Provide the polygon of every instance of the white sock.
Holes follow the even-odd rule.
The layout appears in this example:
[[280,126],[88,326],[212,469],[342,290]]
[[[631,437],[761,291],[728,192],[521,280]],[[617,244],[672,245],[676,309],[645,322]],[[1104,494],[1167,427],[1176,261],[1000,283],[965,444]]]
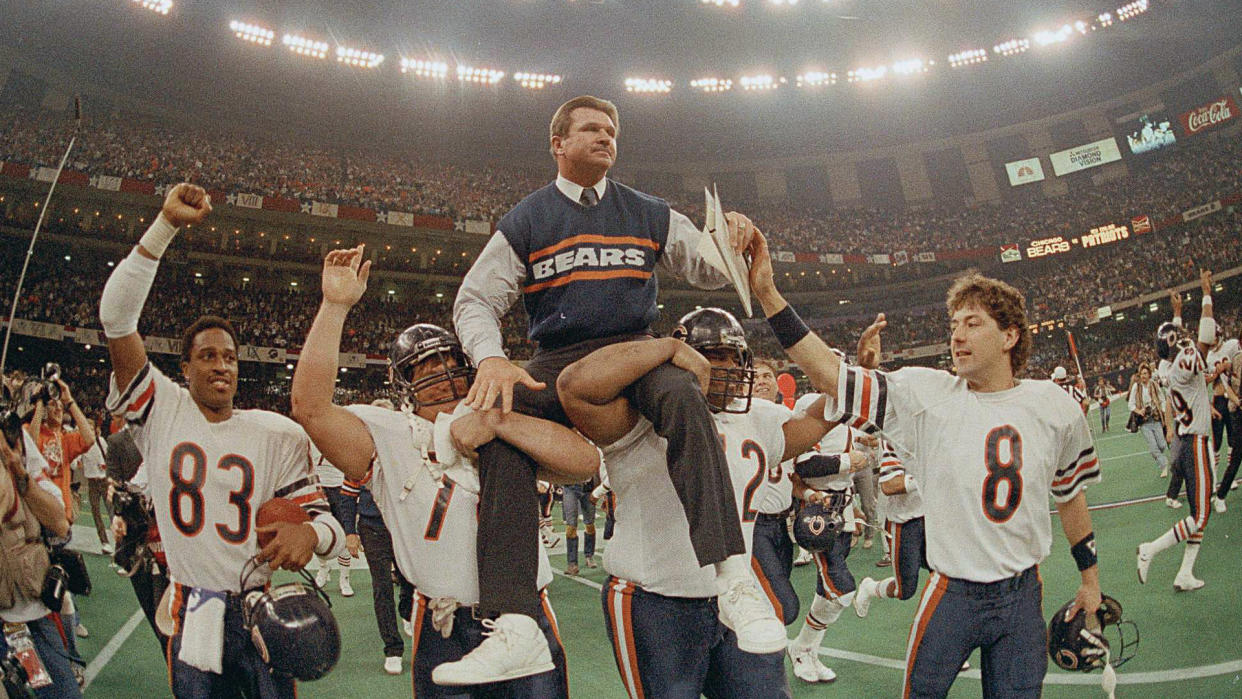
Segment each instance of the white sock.
[[751,575],[750,556],[746,554],[736,554],[714,565],[718,583],[725,582],[731,582],[738,578],[747,578]]
[[1184,550],[1181,566],[1178,575],[1179,577],[1183,575],[1193,576],[1193,568],[1201,547],[1199,544],[1195,544],[1187,543]]
[[1177,544],[1176,532],[1171,528],[1155,540],[1149,543],[1153,557],[1157,554]]
[[793,645],[806,648],[818,648],[826,632],[826,627],[836,622],[844,610],[852,602],[853,592],[837,600],[830,600],[817,594],[812,602],[810,611],[804,619],[804,623]]

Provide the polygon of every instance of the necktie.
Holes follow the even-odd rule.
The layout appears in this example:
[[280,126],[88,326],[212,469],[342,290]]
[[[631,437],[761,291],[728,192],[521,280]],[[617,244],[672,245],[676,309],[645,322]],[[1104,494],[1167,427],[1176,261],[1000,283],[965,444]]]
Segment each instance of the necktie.
[[593,187],[588,187],[583,189],[582,193],[579,200],[582,205],[589,208],[595,206],[598,202],[598,196]]

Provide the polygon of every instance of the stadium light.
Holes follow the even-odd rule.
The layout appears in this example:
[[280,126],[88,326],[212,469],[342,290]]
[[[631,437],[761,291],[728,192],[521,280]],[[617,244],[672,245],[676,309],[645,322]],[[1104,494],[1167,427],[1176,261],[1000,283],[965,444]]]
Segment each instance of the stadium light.
[[268,47],[272,45],[275,35],[273,30],[261,26],[238,21],[235,20],[230,22],[229,27],[236,37],[243,40],[263,46]]
[[888,66],[879,66],[868,68],[861,68],[848,71],[847,76],[847,82],[851,83],[870,82],[884,78],[888,72]]
[[838,77],[836,73],[817,71],[808,71],[796,76],[795,83],[797,87],[817,87],[836,84]]
[[642,93],[666,93],[670,92],[673,84],[671,80],[652,78],[638,78],[633,77],[625,79],[624,84],[627,92]]
[[356,49],[344,46],[338,46],[336,50],[336,62],[355,67],[366,68],[374,68],[383,63],[384,57],[382,54]]
[[739,6],[740,0],[701,0],[702,4],[714,5],[718,7],[721,7],[727,4],[728,5],[735,8]]
[[401,72],[404,74],[410,74],[415,77],[437,79],[445,79],[448,74],[448,67],[447,63],[439,61],[432,61],[417,59],[409,59],[404,57],[400,59]]
[[996,45],[993,49],[994,53],[1007,57],[1017,55],[1025,52],[1030,49],[1030,41],[1027,39],[1012,39]]
[[926,72],[934,65],[934,61],[925,61],[917,58],[900,61],[893,64],[892,70],[895,74],[902,75],[912,75]]
[[1044,30],[1035,32],[1032,36],[1035,43],[1040,46],[1046,46],[1067,41],[1073,33],[1073,29],[1069,23],[1054,31]]
[[786,82],[785,78],[777,78],[768,74],[758,74],[756,75],[744,75],[740,77],[739,82],[742,89],[746,91],[765,91],[775,89],[781,84]]
[[1125,21],[1148,11],[1148,0],[1137,0],[1117,8],[1116,15],[1120,21]]
[[327,43],[311,39],[295,34],[285,34],[281,42],[294,53],[318,59],[322,59],[326,58],[329,47]]
[[488,68],[476,68],[462,64],[458,64],[456,70],[457,76],[460,81],[488,85],[494,85],[504,78],[506,72]]
[[513,75],[515,81],[523,88],[538,90],[550,85],[559,84],[562,80],[562,76],[554,74],[548,74],[525,72],[518,72]]
[[173,5],[172,0],[132,0],[133,3],[140,6],[145,9],[158,13],[162,15],[168,15]]
[[693,89],[708,93],[726,92],[732,90],[733,82],[731,79],[713,78],[703,78],[692,80],[690,84]]
[[1097,25],[1102,28],[1110,27],[1114,21],[1112,14],[1108,12],[1104,12],[1097,16]]
[[988,61],[988,54],[986,49],[968,49],[952,54],[948,56],[949,63],[951,68],[955,68],[982,63]]
[[778,6],[792,6],[798,4],[798,0],[768,0],[771,5]]

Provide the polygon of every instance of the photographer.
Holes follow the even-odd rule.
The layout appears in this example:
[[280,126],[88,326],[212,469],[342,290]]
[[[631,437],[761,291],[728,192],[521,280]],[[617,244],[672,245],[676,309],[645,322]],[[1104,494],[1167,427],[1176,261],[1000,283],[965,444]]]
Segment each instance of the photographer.
[[1147,442],[1150,453],[1160,468],[1159,477],[1167,477],[1169,468],[1168,447],[1165,438],[1167,423],[1164,414],[1162,393],[1157,383],[1153,378],[1150,365],[1144,362],[1139,368],[1128,395],[1128,403],[1131,413],[1127,428],[1133,427],[1142,433]]
[[[72,488],[72,474],[69,465],[92,447],[95,437],[95,433],[88,418],[73,399],[68,386],[60,377],[60,367],[54,363],[50,363],[45,367],[38,391],[32,397],[35,411],[34,418],[26,427],[48,465],[48,475],[61,491],[66,517],[71,524],[75,519],[75,500]],[[63,423],[66,410],[72,418],[76,429],[66,430]]]
[[[0,618],[6,625],[5,633],[0,634],[0,660],[5,660],[4,682],[19,681],[22,673],[38,697],[80,697],[81,693],[71,667],[74,658],[61,636],[59,619],[40,599],[50,564],[40,533],[40,525],[58,537],[67,537],[69,528],[57,487],[39,470],[33,476],[28,471],[26,444],[19,424],[10,413],[4,416],[4,439],[0,439],[0,538]],[[19,665],[25,673],[14,672]]]

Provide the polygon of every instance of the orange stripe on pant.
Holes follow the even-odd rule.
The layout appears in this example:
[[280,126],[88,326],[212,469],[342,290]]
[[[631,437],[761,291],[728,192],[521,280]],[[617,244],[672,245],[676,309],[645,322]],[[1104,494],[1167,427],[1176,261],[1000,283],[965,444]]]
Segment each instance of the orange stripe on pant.
[[546,588],[540,591],[542,608],[551,628],[559,646],[560,645],[565,664],[565,687],[566,695],[569,696],[568,685],[568,662],[567,655],[564,651],[564,644],[559,632],[559,626],[554,612],[550,604]]
[[892,537],[890,544],[890,557],[896,583],[897,599],[903,599],[904,597],[902,586],[902,576],[900,567],[901,559],[901,538],[902,524],[893,522],[892,521],[890,531]]
[[758,560],[752,556],[751,561],[751,566],[762,589],[772,605],[778,619],[784,619],[783,607],[773,589]]
[[416,662],[426,608],[427,599],[422,594],[415,594],[417,609],[413,611],[411,620],[413,633],[411,642],[412,648],[410,665],[411,667],[412,697],[417,697],[417,681]]
[[835,599],[841,597],[842,593],[833,585],[828,571],[827,552],[818,552],[814,554],[814,559],[825,590],[830,593],[830,599]]
[[1197,436],[1194,442],[1194,448],[1196,475],[1196,486],[1197,510],[1195,521],[1197,528],[1196,532],[1190,535],[1190,539],[1197,542],[1201,542],[1208,520],[1211,506],[1210,497],[1214,483],[1212,478],[1211,459],[1213,455],[1206,436]]
[[632,598],[634,587],[633,583],[613,579],[609,584],[608,614],[613,628],[614,653],[622,681],[631,699],[643,699],[644,693],[638,667],[636,648],[634,644],[632,616]]
[[948,579],[938,573],[933,573],[926,586],[920,601],[919,609],[912,624],[908,646],[903,695],[906,699],[910,696],[911,688],[910,684],[911,676],[916,661],[918,649],[928,625],[947,587]]

